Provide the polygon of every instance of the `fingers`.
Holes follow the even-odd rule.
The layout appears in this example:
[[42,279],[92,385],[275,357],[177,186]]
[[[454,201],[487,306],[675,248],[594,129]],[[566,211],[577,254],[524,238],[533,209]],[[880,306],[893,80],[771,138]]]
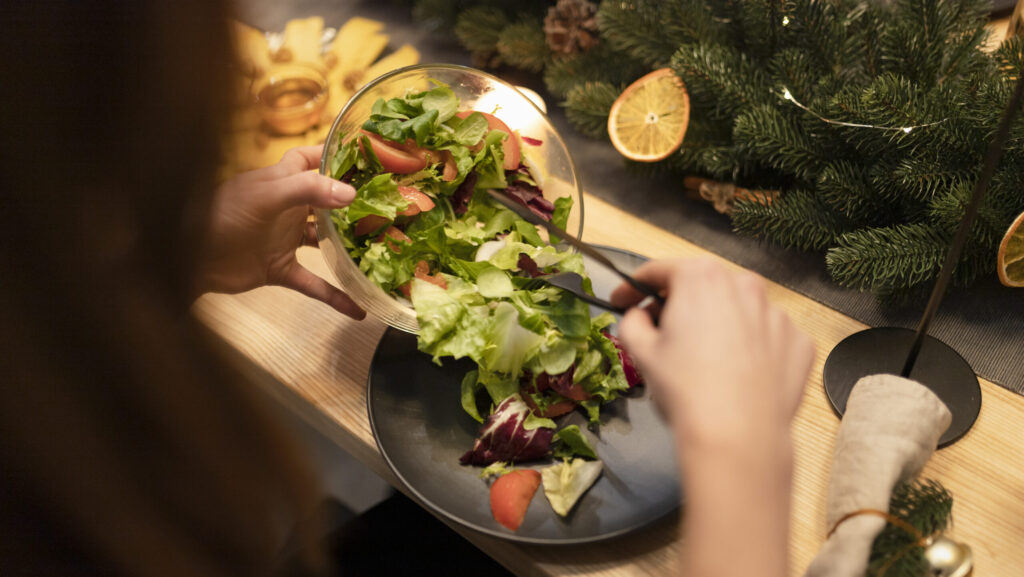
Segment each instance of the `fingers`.
[[305,171],[263,184],[266,189],[266,200],[268,210],[277,213],[296,206],[310,205],[316,208],[338,208],[349,205],[355,197],[356,191],[352,186],[313,172]]
[[658,339],[658,330],[655,326],[651,316],[644,310],[634,308],[627,311],[620,323],[619,332],[625,347],[638,362],[643,365],[653,350]]
[[316,226],[315,222],[307,222],[305,226],[305,230],[303,242],[304,246],[319,247],[319,242]]
[[281,160],[275,165],[269,168],[273,169],[272,178],[281,178],[301,172],[317,169],[319,169],[323,150],[323,145],[311,145],[309,146],[302,146],[290,149],[283,155]]
[[309,297],[320,301],[330,306],[336,310],[356,320],[362,320],[366,314],[350,297],[297,263],[294,263],[285,275],[277,284],[297,291]]
[[[664,289],[668,287],[670,278],[673,272],[684,265],[685,261],[679,260],[653,260],[645,263],[630,274],[635,278],[659,289]],[[610,296],[610,301],[617,306],[626,307],[633,306],[648,296],[624,281],[613,292]]]

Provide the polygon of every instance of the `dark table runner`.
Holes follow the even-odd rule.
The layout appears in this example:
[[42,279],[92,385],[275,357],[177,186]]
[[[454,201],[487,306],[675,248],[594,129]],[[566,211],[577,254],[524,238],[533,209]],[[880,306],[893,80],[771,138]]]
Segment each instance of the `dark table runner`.
[[[530,87],[546,97],[551,119],[569,146],[586,191],[657,226],[670,231],[714,253],[871,326],[896,326],[914,329],[926,303],[922,301],[897,309],[882,307],[871,294],[844,289],[832,282],[824,266],[824,254],[785,249],[732,233],[728,217],[717,213],[710,205],[686,198],[678,181],[666,177],[654,178],[630,174],[616,151],[606,142],[590,140],[573,131],[556,99],[546,92],[540,79],[514,70],[501,70],[496,73],[508,81]],[[1010,289],[1000,285],[994,274],[966,290],[954,290],[946,297],[929,331],[961,353],[979,375],[1018,393],[1024,393],[1024,289]],[[449,38],[439,37],[411,20],[409,3],[359,0],[296,0],[285,4],[274,0],[243,0],[240,18],[266,30],[282,30],[289,18],[322,15],[327,26],[338,26],[355,15],[384,21],[393,47],[409,42],[421,52],[421,62],[443,62],[470,65],[469,55]]]

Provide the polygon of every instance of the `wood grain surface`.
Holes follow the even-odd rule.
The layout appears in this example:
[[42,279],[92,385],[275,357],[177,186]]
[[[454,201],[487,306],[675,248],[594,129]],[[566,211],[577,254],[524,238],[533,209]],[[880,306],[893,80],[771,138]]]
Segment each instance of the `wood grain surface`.
[[[371,436],[366,407],[366,380],[370,361],[385,326],[372,318],[356,323],[321,304],[279,287],[267,287],[239,295],[206,295],[196,303],[195,313],[243,354],[277,379],[266,386],[272,395],[378,474],[396,485]],[[961,441],[935,454],[923,473],[942,482],[955,495],[953,537],[968,543],[974,549],[977,576],[1012,576],[1024,574],[1024,432],[1024,398],[982,380],[983,408],[975,426]],[[791,575],[801,575],[825,539],[825,500],[833,443],[839,423],[830,408],[821,384],[822,365],[829,351],[842,339],[866,326],[787,288],[769,282],[770,298],[787,311],[818,345],[816,362],[793,431],[796,450],[791,548]],[[460,529],[460,533],[519,575],[570,575],[603,576],[671,575],[680,537],[677,520],[670,519],[636,533],[597,545],[547,547],[516,545]],[[708,256],[709,252],[587,195],[585,239],[592,242],[629,249],[654,258]],[[284,3],[267,0],[245,0],[240,7],[247,20],[269,29],[281,29],[289,18],[323,13],[333,26],[356,15],[384,18],[393,7],[372,2],[308,0]],[[433,50],[432,58],[451,61],[462,52],[436,52],[419,26],[399,26],[404,41]],[[333,280],[318,250],[303,248],[299,260],[326,279]],[[993,22],[989,46],[994,49],[1007,30],[1007,20]]]
[[[385,325],[371,318],[357,323],[314,301],[279,287],[266,287],[240,295],[204,295],[195,305],[195,313],[238,350],[277,379],[269,392],[386,480],[396,482],[376,448],[367,417],[365,389],[370,360]],[[935,454],[923,474],[940,481],[955,495],[953,535],[973,547],[977,576],[1011,576],[1024,574],[1024,398],[982,380],[983,405],[976,425],[961,441]],[[826,398],[821,381],[822,366],[829,351],[843,338],[866,327],[850,318],[769,281],[769,294],[817,344],[817,358],[793,429],[796,451],[791,546],[791,574],[801,575],[825,539],[825,501],[833,444],[839,423]],[[520,576],[578,575],[601,576],[671,575],[680,536],[677,519],[670,519],[639,532],[600,544],[552,547],[516,545],[463,530],[459,532]],[[587,196],[585,238],[591,242],[628,249],[655,258],[714,256],[699,247],[652,226],[593,197]],[[318,274],[334,282],[318,250],[303,247],[299,260]]]

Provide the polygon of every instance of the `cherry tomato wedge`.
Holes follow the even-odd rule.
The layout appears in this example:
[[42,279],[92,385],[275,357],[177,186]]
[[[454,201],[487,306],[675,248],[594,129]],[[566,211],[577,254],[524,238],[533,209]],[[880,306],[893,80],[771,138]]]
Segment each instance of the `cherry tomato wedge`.
[[357,237],[366,235],[378,231],[390,222],[387,218],[380,216],[371,214],[360,218],[355,224],[354,233]]
[[377,238],[377,242],[386,241],[388,246],[394,253],[401,253],[401,244],[411,244],[412,240],[402,231],[394,226],[390,226]]
[[[429,272],[429,264],[423,260],[419,260],[414,270],[414,277],[447,289],[447,282],[440,274],[432,275]],[[411,293],[412,281],[410,281],[398,288],[407,298],[411,298]]]
[[433,209],[435,205],[430,197],[415,188],[401,185],[399,185],[398,190],[402,197],[409,202],[408,207],[397,214],[405,216],[412,216]]
[[518,136],[501,120],[495,116],[486,112],[472,111],[461,111],[455,115],[461,118],[466,118],[474,112],[479,112],[486,120],[490,129],[504,132],[509,135],[503,142],[504,162],[502,167],[506,170],[514,170],[518,168],[521,158],[521,151]]
[[498,523],[515,532],[521,524],[531,501],[541,483],[541,476],[538,471],[529,469],[520,469],[505,474],[495,480],[490,489],[490,503],[493,517]]
[[458,169],[453,156],[449,151],[442,151],[442,158],[444,162],[444,166],[442,175],[442,179],[447,182],[454,181],[458,174]]
[[[386,172],[398,174],[410,174],[422,170],[427,166],[426,151],[417,148],[411,152],[407,144],[403,145],[386,141],[376,134],[364,131],[360,133],[369,140],[374,153]],[[363,148],[363,141],[360,137],[360,147]]]

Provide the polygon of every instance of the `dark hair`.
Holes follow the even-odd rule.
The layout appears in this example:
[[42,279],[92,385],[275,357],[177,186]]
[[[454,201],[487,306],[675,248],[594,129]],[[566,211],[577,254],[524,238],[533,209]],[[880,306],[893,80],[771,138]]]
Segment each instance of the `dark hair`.
[[[182,575],[266,574],[279,567],[291,529],[313,514],[317,496],[315,478],[271,411],[208,345],[211,338],[188,313],[190,276],[219,162],[219,138],[230,98],[230,48],[224,4],[208,0],[45,1],[10,1],[0,8],[3,86],[0,90],[0,165],[0,384],[0,511],[0,573],[80,572]],[[315,562],[312,549],[302,548],[304,561]]]

